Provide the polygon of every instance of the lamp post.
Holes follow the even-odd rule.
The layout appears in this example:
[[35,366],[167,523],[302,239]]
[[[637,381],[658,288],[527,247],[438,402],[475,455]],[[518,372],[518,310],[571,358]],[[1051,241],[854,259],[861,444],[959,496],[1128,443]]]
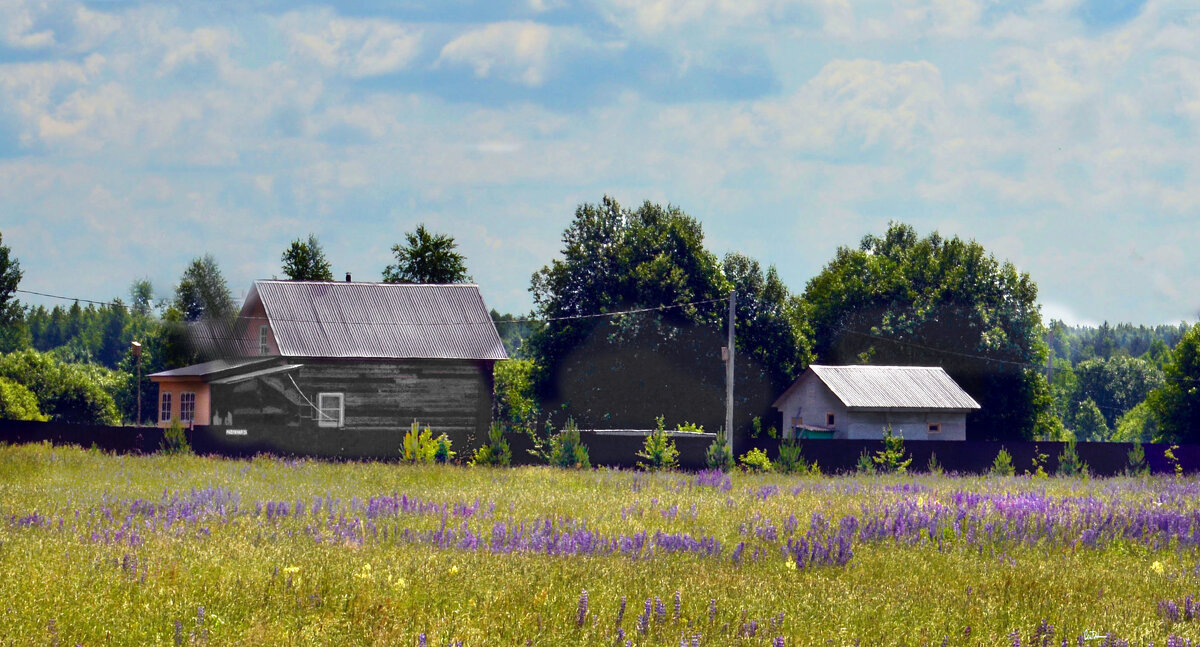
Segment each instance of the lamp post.
[[141,392],[141,355],[142,345],[136,341],[131,342],[131,349],[133,354],[136,359],[137,369],[137,426],[141,426],[142,422],[141,415],[142,411]]

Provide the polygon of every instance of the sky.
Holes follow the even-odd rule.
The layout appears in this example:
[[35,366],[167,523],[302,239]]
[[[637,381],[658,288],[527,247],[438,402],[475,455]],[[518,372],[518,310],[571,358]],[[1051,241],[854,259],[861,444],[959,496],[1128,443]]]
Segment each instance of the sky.
[[[392,258],[390,247],[420,223],[456,238],[488,306],[504,312],[528,312],[530,275],[560,253],[562,233],[578,205],[611,196],[632,207],[646,200],[676,205],[701,222],[713,253],[739,251],[775,267],[797,294],[841,247],[885,231],[890,220],[974,240],[1036,281],[1044,315],[1076,323],[1169,323],[1200,318],[1200,3],[1107,0],[1010,2],[964,0],[856,2],[837,0],[410,0],[299,4],[269,1],[150,3],[0,0],[0,233],[25,272],[20,288],[99,300],[124,297],[133,280],[147,278],[166,297],[192,257],[211,252],[238,298],[259,278],[281,276],[280,255],[292,239],[317,234],[337,276],[376,281]],[[20,294],[27,304],[55,302]]]

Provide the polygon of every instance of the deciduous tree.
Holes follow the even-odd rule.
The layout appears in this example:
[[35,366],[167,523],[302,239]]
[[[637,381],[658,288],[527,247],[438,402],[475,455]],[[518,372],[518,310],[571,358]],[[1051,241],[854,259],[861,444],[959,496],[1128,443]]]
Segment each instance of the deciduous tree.
[[1152,392],[1147,402],[1158,421],[1160,433],[1164,441],[1188,443],[1200,442],[1200,323],[1196,323],[1183,337],[1173,350],[1171,359],[1164,368],[1164,381],[1161,387]]
[[235,315],[235,304],[226,281],[222,275],[214,257],[210,253],[201,257],[194,258],[185,270],[176,289],[175,299],[173,305],[183,314],[187,321],[196,321],[202,318],[213,320],[225,320]]
[[1050,392],[1041,371],[1047,351],[1037,303],[1037,287],[1027,274],[1019,273],[1011,263],[998,261],[976,242],[943,238],[935,232],[921,239],[911,226],[893,223],[883,236],[866,235],[857,249],[841,246],[832,261],[808,283],[804,298],[813,330],[818,362],[833,364],[881,364],[942,366],[983,408],[968,419],[968,436],[977,439],[1035,438],[1052,433]]
[[309,234],[306,240],[298,239],[294,240],[282,255],[283,272],[291,280],[324,281],[333,281],[331,267],[317,238],[314,234]]
[[422,223],[414,232],[405,233],[405,244],[397,244],[391,247],[397,262],[393,265],[388,265],[383,272],[383,281],[389,283],[436,284],[463,283],[472,280],[467,272],[465,256],[455,251],[458,245],[450,235],[430,233]]

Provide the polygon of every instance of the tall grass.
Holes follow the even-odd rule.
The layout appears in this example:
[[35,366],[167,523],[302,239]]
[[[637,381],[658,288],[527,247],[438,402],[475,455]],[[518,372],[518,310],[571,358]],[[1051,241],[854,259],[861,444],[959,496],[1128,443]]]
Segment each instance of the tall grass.
[[[1200,594],[1200,482],[1172,479],[957,478],[909,475],[810,478],[762,474],[692,474],[534,468],[505,469],[172,456],[120,457],[74,448],[0,445],[0,644],[280,644],[419,645],[423,633],[427,645],[617,644],[618,637],[637,645],[726,644],[849,645],[981,645],[1038,643],[1052,627],[1052,644],[1108,634],[1137,644],[1165,644],[1169,636],[1200,639],[1200,620],[1164,616],[1159,604]],[[838,540],[851,552],[837,558]]]

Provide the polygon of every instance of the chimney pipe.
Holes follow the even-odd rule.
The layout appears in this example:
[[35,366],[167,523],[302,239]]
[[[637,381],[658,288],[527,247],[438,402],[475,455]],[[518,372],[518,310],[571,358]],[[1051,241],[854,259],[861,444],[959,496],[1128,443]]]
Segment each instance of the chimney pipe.
[[345,281],[348,282],[352,282],[351,273],[347,272],[345,276]]

